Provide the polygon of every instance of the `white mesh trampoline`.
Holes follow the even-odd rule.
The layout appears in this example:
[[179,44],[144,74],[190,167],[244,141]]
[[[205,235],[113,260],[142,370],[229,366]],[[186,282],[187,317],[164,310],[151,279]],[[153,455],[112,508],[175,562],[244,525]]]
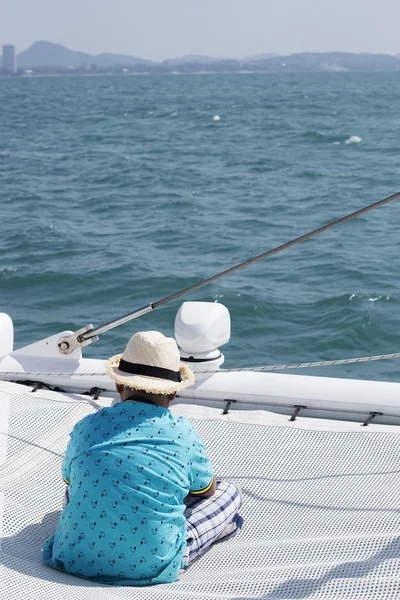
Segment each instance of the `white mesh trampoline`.
[[61,457],[70,431],[77,420],[96,409],[96,403],[88,397],[40,391],[35,393],[20,385],[5,383],[0,388],[0,510],[0,599],[51,599],[65,596],[68,600],[129,598],[134,599],[201,599],[205,598],[282,600],[286,599],[371,600],[398,598],[400,593],[400,438],[395,427],[374,425],[362,429],[359,423],[344,423],[306,419],[289,423],[288,418],[263,411],[235,411],[223,417],[218,409],[181,405],[173,409],[193,419],[213,461],[218,476],[240,485],[245,499],[241,511],[244,520],[243,529],[237,537],[216,544],[172,584],[141,588],[117,588],[90,582],[51,569],[41,562],[41,548],[54,531],[60,513],[64,486],[60,474]]

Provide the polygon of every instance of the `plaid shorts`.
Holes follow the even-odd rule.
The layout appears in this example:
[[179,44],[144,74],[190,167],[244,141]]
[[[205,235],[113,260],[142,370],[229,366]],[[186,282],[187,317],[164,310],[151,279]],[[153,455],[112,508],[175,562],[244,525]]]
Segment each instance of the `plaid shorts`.
[[185,500],[186,508],[185,512],[187,533],[185,553],[182,562],[182,568],[186,568],[193,561],[213,543],[226,537],[235,535],[242,526],[243,520],[238,511],[242,503],[242,496],[239,488],[227,481],[217,481],[217,488],[213,496],[206,498],[198,498],[189,495]]

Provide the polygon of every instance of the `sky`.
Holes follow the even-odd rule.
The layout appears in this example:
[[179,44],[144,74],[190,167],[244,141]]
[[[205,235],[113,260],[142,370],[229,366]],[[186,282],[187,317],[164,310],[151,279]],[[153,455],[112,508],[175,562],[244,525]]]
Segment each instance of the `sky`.
[[106,51],[132,55],[157,61],[189,54],[207,54],[213,56],[238,58],[270,52],[284,55],[296,52],[314,51],[318,52],[331,51],[366,52],[400,54],[400,38],[398,34],[400,19],[400,0],[4,0],[0,0],[0,45],[10,43],[16,45],[19,53],[36,40],[45,40],[62,44],[72,49],[94,54]]

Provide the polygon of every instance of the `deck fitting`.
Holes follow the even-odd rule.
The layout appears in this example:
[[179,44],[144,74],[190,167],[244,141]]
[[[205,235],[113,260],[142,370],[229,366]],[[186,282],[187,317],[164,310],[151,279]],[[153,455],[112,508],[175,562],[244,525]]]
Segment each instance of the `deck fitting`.
[[295,421],[301,409],[306,409],[307,407],[308,406],[298,405],[294,405],[294,410],[289,420],[290,422]]
[[226,400],[226,401],[224,409],[222,413],[224,415],[228,414],[229,409],[231,405],[231,404],[236,402],[236,400],[228,400],[230,399]]
[[362,424],[362,426],[368,426],[376,416],[381,416],[384,414],[380,412],[370,412],[368,417],[367,418]]
[[101,393],[102,392],[107,390],[97,387],[92,387],[89,391],[84,393],[85,395],[89,395],[91,396],[93,400],[98,400],[99,397]]

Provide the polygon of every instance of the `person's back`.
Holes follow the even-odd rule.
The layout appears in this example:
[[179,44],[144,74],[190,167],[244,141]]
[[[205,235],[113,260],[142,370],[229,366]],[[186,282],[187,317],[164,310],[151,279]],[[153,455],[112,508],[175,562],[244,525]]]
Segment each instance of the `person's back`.
[[213,475],[202,444],[190,423],[181,417],[175,417],[169,409],[134,401],[126,401],[87,417],[78,423],[73,430],[68,454],[64,458],[63,475],[70,484],[70,501],[59,522],[52,549],[53,559],[61,562],[66,571],[103,582],[118,579],[121,585],[142,579],[144,584],[175,581],[181,565],[185,542],[184,499],[190,491],[200,491],[208,485]]
[[[68,501],[60,517],[55,534],[43,548],[43,559],[48,565],[91,580],[119,585],[144,585],[176,581],[180,568],[185,568],[214,541],[237,531],[241,521],[237,512],[241,502],[240,492],[229,482],[215,483],[212,466],[203,445],[190,421],[174,415],[168,408],[176,393],[192,384],[194,379],[189,367],[179,364],[179,353],[175,341],[155,332],[134,334],[123,355],[112,357],[106,364],[111,377],[116,381],[121,402],[86,417],[74,426],[63,461],[62,475],[68,487]],[[201,499],[214,494],[217,498],[203,512]],[[188,493],[194,494],[194,501],[187,502]]]

